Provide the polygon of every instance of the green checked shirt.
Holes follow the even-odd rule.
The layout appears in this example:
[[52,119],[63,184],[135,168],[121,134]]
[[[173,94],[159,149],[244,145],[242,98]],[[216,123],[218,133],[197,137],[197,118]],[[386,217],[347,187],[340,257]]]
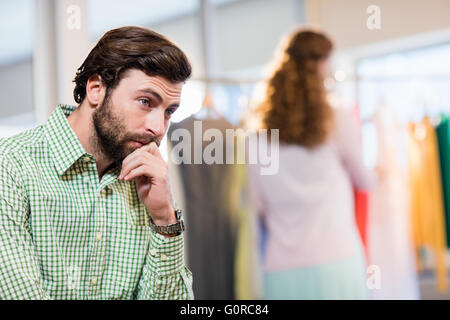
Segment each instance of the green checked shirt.
[[184,246],[183,235],[167,238],[152,231],[149,226],[149,213],[138,197],[135,182],[118,180],[119,168],[114,168],[107,172],[99,183],[95,159],[87,153],[67,121],[67,116],[73,112],[74,106],[59,105],[45,124],[10,138],[0,139],[0,299],[193,299],[192,284],[192,274],[184,262]]

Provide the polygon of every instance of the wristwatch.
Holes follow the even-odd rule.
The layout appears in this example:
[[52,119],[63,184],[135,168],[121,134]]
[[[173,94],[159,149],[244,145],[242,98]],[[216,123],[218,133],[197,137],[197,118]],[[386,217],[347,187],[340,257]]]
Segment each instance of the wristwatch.
[[176,235],[180,235],[185,229],[184,221],[182,215],[182,210],[177,208],[174,212],[177,219],[177,223],[165,226],[159,226],[154,224],[152,219],[151,216],[149,220],[150,222],[150,226],[154,232],[164,235],[172,236]]

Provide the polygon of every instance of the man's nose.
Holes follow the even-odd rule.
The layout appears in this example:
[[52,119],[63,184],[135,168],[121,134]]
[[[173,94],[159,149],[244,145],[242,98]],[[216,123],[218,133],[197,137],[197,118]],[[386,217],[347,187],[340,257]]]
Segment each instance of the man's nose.
[[155,138],[162,139],[164,135],[165,131],[165,120],[164,109],[162,108],[158,108],[149,114],[147,119],[146,120],[146,132],[152,134]]

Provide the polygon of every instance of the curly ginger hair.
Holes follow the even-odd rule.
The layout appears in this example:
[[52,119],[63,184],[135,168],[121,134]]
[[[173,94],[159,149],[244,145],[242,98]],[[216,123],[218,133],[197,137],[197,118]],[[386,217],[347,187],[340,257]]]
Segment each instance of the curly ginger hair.
[[297,144],[308,148],[312,148],[322,144],[327,140],[333,121],[333,115],[332,110],[326,99],[326,93],[322,78],[320,74],[319,63],[322,59],[327,59],[333,48],[332,42],[323,34],[306,30],[297,30],[288,38],[279,58],[275,60],[275,68],[265,85],[265,90],[263,100],[256,107],[255,111],[258,122],[257,129],[268,129],[269,133],[271,129],[279,129],[279,141],[289,144]]

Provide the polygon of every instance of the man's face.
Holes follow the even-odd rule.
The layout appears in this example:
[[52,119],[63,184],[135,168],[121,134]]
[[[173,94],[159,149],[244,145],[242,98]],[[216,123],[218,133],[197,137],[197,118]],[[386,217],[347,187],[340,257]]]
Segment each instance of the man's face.
[[112,92],[107,92],[104,99],[93,115],[93,122],[99,145],[103,152],[113,161],[120,166],[125,157],[138,148],[153,141],[159,145],[168,127],[171,114],[178,108],[181,94],[182,83],[172,83],[159,76],[152,77],[139,70],[131,69],[122,79]]

